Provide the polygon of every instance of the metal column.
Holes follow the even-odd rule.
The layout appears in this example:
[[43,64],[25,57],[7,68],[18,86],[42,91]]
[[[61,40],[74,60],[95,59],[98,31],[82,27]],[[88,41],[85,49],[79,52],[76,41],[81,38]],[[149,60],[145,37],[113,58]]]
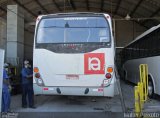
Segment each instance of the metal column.
[[1,103],[2,93],[2,89],[3,75],[3,71],[4,57],[4,50],[0,49],[0,112],[1,110]]

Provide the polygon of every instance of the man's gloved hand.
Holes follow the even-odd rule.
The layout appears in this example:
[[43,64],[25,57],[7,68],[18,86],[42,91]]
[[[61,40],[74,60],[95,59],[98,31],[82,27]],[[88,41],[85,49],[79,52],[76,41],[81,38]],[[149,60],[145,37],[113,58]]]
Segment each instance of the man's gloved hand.
[[13,91],[12,90],[12,88],[10,84],[8,87],[9,88],[9,92]]
[[32,80],[33,79],[33,75],[29,75],[28,74],[27,79]]

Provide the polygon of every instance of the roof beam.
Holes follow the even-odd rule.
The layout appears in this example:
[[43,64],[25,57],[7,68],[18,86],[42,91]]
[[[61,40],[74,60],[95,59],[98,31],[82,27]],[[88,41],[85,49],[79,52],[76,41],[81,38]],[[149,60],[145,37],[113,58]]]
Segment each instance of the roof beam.
[[7,10],[0,6],[0,10],[1,10],[6,13],[7,13]]
[[59,6],[55,0],[52,0],[54,4],[59,11],[62,11]]
[[141,26],[142,26],[147,29],[151,28],[149,27],[144,24],[137,21],[134,21]]
[[117,14],[117,12],[119,9],[120,5],[122,1],[123,0],[118,0],[116,8],[114,12],[114,15],[113,16]]
[[157,9],[157,10],[150,15],[150,17],[154,17],[156,15],[160,12],[160,8]]
[[100,11],[102,12],[104,9],[103,10],[104,6],[104,0],[101,0],[101,6]]
[[76,10],[75,4],[74,4],[73,0],[69,0],[70,3],[73,9]]
[[86,0],[86,5],[88,12],[90,10],[89,7],[89,0]]
[[7,10],[4,8],[0,6],[0,10],[3,11],[1,15],[0,13],[0,17],[4,15],[2,14],[7,14]]
[[[7,10],[0,6],[0,10],[4,11],[7,15]],[[34,32],[27,30],[29,29],[24,28],[25,31],[32,33],[34,33]],[[24,18],[24,22],[26,23],[27,22]],[[17,15],[20,17],[22,16]],[[8,10],[9,10],[9,9],[8,8]]]
[[49,14],[48,10],[38,1],[40,0],[35,0],[35,1],[42,9],[44,11],[48,14]]
[[16,1],[16,5],[17,4],[25,10],[33,16],[36,17],[38,16],[35,14],[27,8],[17,0],[13,0],[15,3]]
[[[153,17],[160,12],[160,8],[159,8],[154,12],[148,17]],[[143,20],[142,24],[145,24],[150,21],[149,19],[144,21]]]
[[[14,13],[15,15],[16,13],[11,10],[7,8],[8,9],[4,9],[4,8],[0,6],[0,10],[4,11],[7,15],[7,10]],[[18,14],[17,13],[18,17],[19,17],[23,18],[25,22],[27,22],[23,17]]]
[[24,30],[32,34],[33,34],[35,33],[25,28]]
[[131,12],[130,14],[131,18],[136,11],[143,1],[144,0],[139,0],[139,1]]

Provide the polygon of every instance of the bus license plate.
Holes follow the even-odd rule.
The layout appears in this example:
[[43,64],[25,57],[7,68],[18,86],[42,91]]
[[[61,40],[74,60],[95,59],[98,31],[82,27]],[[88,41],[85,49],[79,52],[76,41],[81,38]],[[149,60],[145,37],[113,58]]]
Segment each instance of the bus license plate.
[[74,80],[78,80],[79,79],[79,75],[66,75],[66,79]]

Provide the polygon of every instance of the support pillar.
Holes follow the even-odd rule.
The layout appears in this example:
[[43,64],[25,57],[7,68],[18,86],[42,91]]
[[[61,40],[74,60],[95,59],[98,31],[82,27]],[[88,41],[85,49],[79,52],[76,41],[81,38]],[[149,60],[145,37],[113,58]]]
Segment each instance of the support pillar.
[[7,11],[7,47],[6,58],[7,62],[11,63],[12,65],[17,66],[19,64],[21,64],[24,57],[24,19],[23,10],[17,5],[8,5],[7,8],[8,8]]

